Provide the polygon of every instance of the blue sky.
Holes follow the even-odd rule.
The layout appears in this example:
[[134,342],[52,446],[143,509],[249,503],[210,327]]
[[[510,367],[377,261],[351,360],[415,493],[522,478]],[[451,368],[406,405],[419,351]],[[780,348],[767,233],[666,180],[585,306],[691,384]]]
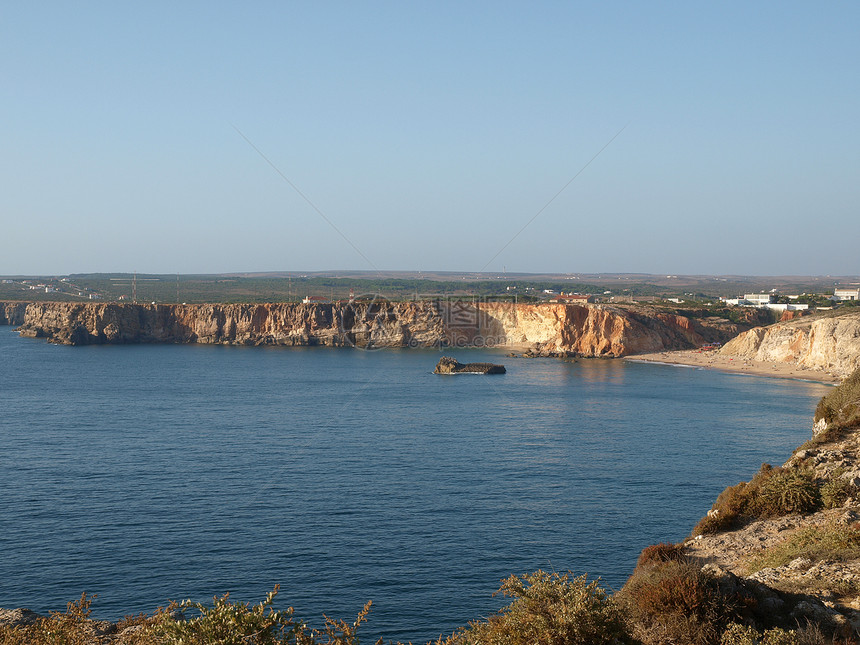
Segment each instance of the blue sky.
[[[404,270],[781,274],[859,274],[860,172],[860,3],[730,2],[577,2],[55,3],[6,3],[0,11],[0,240],[0,274],[56,274],[118,271],[202,273],[241,271],[356,269]],[[579,171],[576,179],[514,240],[515,234]],[[272,165],[310,200],[303,199]]]

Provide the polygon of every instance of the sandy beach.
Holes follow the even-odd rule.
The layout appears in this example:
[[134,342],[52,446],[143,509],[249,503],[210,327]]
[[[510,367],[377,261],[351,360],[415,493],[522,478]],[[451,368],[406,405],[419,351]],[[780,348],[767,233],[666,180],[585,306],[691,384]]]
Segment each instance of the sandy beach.
[[627,356],[624,360],[692,366],[760,376],[793,379],[799,379],[829,383],[840,383],[841,379],[825,372],[804,368],[790,363],[757,361],[725,356],[713,351],[691,350],[675,351]]

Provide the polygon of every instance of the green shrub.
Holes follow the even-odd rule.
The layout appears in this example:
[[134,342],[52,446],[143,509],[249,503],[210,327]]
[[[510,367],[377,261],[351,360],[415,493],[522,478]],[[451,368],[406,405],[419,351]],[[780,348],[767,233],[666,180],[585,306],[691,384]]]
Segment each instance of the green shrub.
[[242,645],[246,643],[257,645],[276,645],[294,642],[297,636],[305,631],[305,624],[294,621],[292,608],[277,612],[271,605],[278,590],[277,586],[260,604],[251,607],[248,603],[233,603],[229,601],[229,594],[214,598],[212,608],[187,599],[178,606],[183,612],[192,611],[199,615],[185,620],[175,620],[170,612],[162,612],[155,628],[158,637],[168,643],[195,645],[205,645],[215,643],[222,645]]
[[726,488],[718,497],[709,513],[693,528],[693,535],[710,534],[738,528],[747,522],[757,519],[777,517],[797,513],[809,513],[821,508],[822,499],[815,481],[811,473],[806,470],[774,468],[767,464],[763,464],[760,470],[749,483],[743,482],[735,486]]
[[751,508],[757,517],[777,517],[789,514],[802,513],[808,513],[817,510],[821,505],[821,498],[817,487],[811,473],[794,469],[777,469],[761,483],[758,495]]
[[720,494],[706,517],[702,518],[693,529],[693,535],[711,534],[735,528],[740,524],[740,519],[747,505],[749,483],[741,482],[737,485],[728,487]]
[[96,624],[90,619],[91,603],[95,596],[88,597],[84,592],[78,601],[68,603],[66,612],[51,612],[50,617],[40,619],[30,626],[13,628],[8,626],[0,627],[0,644],[5,645],[27,645],[40,644],[85,645],[104,642],[104,635],[100,634]]
[[710,534],[737,528],[746,520],[758,516],[755,507],[757,494],[764,482],[772,476],[774,471],[773,467],[768,464],[764,463],[757,474],[748,482],[742,482],[734,486],[727,487],[717,498],[710,512],[693,528],[693,535]]
[[846,428],[830,427],[817,433],[811,438],[796,448],[792,453],[795,454],[800,451],[818,448],[826,444],[834,443],[844,438],[847,433]]
[[515,600],[497,614],[482,622],[473,622],[444,641],[440,639],[436,645],[474,645],[492,643],[498,645],[595,645],[632,642],[620,609],[612,598],[599,586],[597,581],[588,582],[586,575],[571,578],[569,574],[537,572],[521,576],[512,576],[505,580],[498,592]]
[[[231,603],[227,595],[215,599],[212,607],[189,601],[174,603],[160,610],[153,616],[128,617],[117,624],[101,623],[90,619],[90,599],[84,594],[78,602],[69,604],[66,613],[52,612],[50,617],[37,620],[33,625],[16,627],[0,626],[0,645],[324,645],[358,645],[357,629],[365,621],[370,609],[369,601],[352,624],[326,617],[323,629],[309,629],[304,623],[293,618],[293,608],[277,612],[271,605],[278,590],[276,586],[261,603],[252,606],[246,603]],[[189,619],[177,619],[176,614],[179,610],[197,614]],[[128,627],[136,627],[127,633],[119,634]]]
[[860,425],[860,368],[858,368],[837,387],[821,399],[816,407],[815,422],[824,419],[827,423],[829,429],[838,429],[854,427]]
[[739,624],[740,623],[733,623],[723,632],[720,642],[721,645],[760,645],[761,639],[761,633],[753,627]]
[[820,489],[820,493],[823,506],[830,509],[834,508],[841,507],[847,499],[853,495],[856,491],[855,487],[847,480],[836,476],[831,476],[831,478],[822,485]]
[[743,625],[737,623],[733,623],[726,629],[721,638],[720,645],[800,645],[800,640],[796,632],[786,630],[779,628],[770,629],[762,633],[752,627]]
[[772,628],[774,629],[767,630],[763,633],[761,643],[763,645],[800,645],[800,639],[796,632],[779,628]]
[[153,631],[157,642],[169,645],[314,645],[321,637],[325,643],[343,645],[358,645],[357,629],[365,621],[372,605],[369,601],[359,614],[355,622],[351,624],[325,617],[325,625],[322,630],[308,629],[304,622],[294,620],[292,608],[280,611],[270,606],[280,587],[276,586],[263,602],[252,606],[247,603],[233,603],[229,601],[229,594],[214,598],[212,608],[187,600],[177,606],[183,611],[193,610],[198,616],[185,620],[175,620],[169,610],[160,612]]

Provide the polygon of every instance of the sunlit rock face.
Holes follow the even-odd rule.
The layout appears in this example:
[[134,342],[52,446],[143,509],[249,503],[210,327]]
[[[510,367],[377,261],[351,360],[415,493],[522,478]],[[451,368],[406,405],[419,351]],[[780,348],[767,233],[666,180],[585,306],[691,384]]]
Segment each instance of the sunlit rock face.
[[6,316],[10,323],[20,325],[21,334],[64,344],[137,343],[194,343],[244,345],[309,345],[371,347],[497,347],[529,350],[536,355],[571,355],[591,357],[614,357],[671,349],[688,349],[709,341],[726,340],[738,332],[736,324],[711,324],[702,320],[640,308],[627,308],[590,304],[520,304],[497,302],[422,301],[402,302],[381,301],[314,304],[286,303],[252,304],[205,304],[37,303],[5,305]]
[[795,364],[802,367],[827,372],[843,379],[860,366],[860,312],[831,317],[814,319],[802,318],[766,327],[758,327],[742,333],[723,347],[721,353],[751,360],[783,362]]

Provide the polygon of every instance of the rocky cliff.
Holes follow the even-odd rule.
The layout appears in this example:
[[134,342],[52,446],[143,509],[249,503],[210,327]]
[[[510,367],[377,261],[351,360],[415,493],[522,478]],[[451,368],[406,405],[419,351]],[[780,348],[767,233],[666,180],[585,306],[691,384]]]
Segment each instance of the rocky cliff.
[[758,327],[742,333],[725,345],[721,350],[722,354],[752,360],[793,363],[801,367],[823,371],[843,379],[860,366],[860,312],[820,318],[801,318],[765,327]]
[[[547,355],[568,353],[592,357],[602,356],[613,357],[671,349],[689,349],[718,338],[725,339],[733,337],[738,331],[736,326],[720,321],[697,320],[644,308],[622,308],[604,305],[592,305],[483,303],[479,305],[465,305],[466,312],[475,308],[474,316],[478,322],[471,337],[472,329],[451,326],[450,335],[455,344],[462,342],[472,345],[492,343],[531,348],[535,353]],[[457,316],[449,314],[448,319],[454,322]]]
[[684,543],[685,554],[702,564],[723,583],[758,589],[760,598],[769,602],[768,611],[774,616],[783,613],[788,623],[809,621],[846,639],[833,642],[855,642],[860,632],[860,373],[860,368],[822,399],[816,410],[811,439],[795,450],[791,458],[777,469],[766,465],[748,481],[726,489],[693,532],[695,536]]
[[25,319],[25,312],[27,303],[21,302],[16,302],[10,303],[0,302],[0,325],[22,325]]
[[425,347],[438,346],[526,348],[537,354],[618,357],[637,353],[690,348],[716,340],[726,340],[738,332],[737,326],[718,319],[697,319],[640,308],[624,308],[602,305],[525,304],[448,301],[392,302],[382,301],[304,305],[298,303],[166,305],[99,303],[0,303],[4,323],[20,325],[21,334],[64,344],[133,343],[162,342],[249,345],[316,345],[374,347]]

